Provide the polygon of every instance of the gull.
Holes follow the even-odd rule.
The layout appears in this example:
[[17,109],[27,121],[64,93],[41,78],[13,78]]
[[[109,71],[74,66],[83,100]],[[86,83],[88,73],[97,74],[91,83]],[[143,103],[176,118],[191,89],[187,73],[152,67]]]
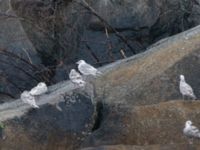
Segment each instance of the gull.
[[76,62],[78,65],[78,70],[84,75],[92,75],[95,76],[103,74],[95,68],[89,64],[88,64],[83,60],[78,60],[80,61]]
[[199,129],[195,126],[192,125],[192,121],[189,120],[185,122],[185,126],[183,130],[183,132],[187,137],[192,138],[200,138],[200,133]]
[[46,93],[48,90],[47,85],[43,82],[39,82],[41,83],[37,83],[39,84],[35,87],[31,89],[30,94],[35,96],[36,95],[40,95]]
[[69,74],[69,78],[71,81],[73,83],[79,86],[80,86],[80,87],[85,85],[85,82],[82,77],[81,74],[74,69],[71,69],[70,73]]
[[179,88],[181,93],[183,97],[184,100],[184,96],[186,96],[190,97],[194,99],[196,99],[196,95],[195,97],[192,87],[187,83],[186,83],[184,75],[180,75],[180,81]]
[[24,91],[21,95],[20,97],[23,102],[28,104],[32,106],[34,108],[38,108],[40,107],[36,104],[34,96],[31,95],[30,92],[26,91]]

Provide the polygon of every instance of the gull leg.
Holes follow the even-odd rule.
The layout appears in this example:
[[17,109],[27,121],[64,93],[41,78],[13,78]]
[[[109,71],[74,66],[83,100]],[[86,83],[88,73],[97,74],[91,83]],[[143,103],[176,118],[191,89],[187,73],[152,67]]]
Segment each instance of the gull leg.
[[182,95],[182,99],[184,100],[184,95]]
[[56,109],[62,112],[62,108],[60,107],[58,103],[56,105]]

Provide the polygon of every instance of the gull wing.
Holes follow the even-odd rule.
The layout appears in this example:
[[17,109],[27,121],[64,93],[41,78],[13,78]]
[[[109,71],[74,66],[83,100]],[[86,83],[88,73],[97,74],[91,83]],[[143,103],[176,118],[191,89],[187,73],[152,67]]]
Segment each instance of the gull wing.
[[69,78],[73,80],[74,79],[82,79],[82,76],[77,72],[70,72],[69,77]]
[[183,83],[185,84],[182,84],[182,89],[183,93],[190,95],[194,95],[192,87],[188,84],[187,83]]
[[42,87],[37,86],[31,89],[30,94],[33,95],[39,95],[43,94],[48,91],[48,89],[46,85]]
[[196,126],[191,126],[191,130],[196,133],[200,131],[199,130]]
[[85,73],[88,74],[96,74],[97,70],[97,69],[90,65],[86,63],[87,64],[84,64],[79,67],[80,71]]

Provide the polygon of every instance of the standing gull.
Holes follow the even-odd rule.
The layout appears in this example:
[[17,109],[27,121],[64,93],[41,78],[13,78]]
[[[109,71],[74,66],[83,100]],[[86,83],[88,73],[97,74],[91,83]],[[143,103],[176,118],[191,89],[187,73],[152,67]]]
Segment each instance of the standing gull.
[[31,89],[30,94],[35,96],[36,95],[40,95],[46,93],[48,90],[47,85],[43,82],[39,82],[41,83],[37,83],[39,84],[35,87]]
[[40,107],[36,104],[34,96],[31,95],[28,91],[24,91],[21,95],[20,97],[23,102],[28,104],[35,108],[39,108]]
[[195,126],[192,125],[192,121],[189,120],[185,122],[185,126],[183,130],[183,132],[187,137],[192,138],[200,138],[200,133],[199,129]]
[[73,83],[81,87],[85,85],[85,82],[79,72],[78,73],[75,69],[71,69],[70,73],[69,74],[69,78],[71,81]]
[[80,60],[77,62],[78,66],[78,70],[84,75],[92,75],[95,76],[103,74],[95,68],[89,64],[87,64],[84,60]]
[[183,97],[184,100],[184,96],[186,96],[190,97],[194,99],[196,99],[196,95],[195,97],[192,87],[187,83],[186,83],[184,75],[180,75],[180,81],[179,88],[181,93]]

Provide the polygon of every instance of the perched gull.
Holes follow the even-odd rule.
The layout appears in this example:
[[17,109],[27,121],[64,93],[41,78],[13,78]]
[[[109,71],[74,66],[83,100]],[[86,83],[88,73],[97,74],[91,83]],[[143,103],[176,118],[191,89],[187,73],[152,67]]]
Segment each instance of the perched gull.
[[188,84],[186,83],[184,75],[180,75],[180,81],[179,88],[181,93],[183,97],[184,100],[184,96],[186,96],[190,97],[194,99],[196,99],[196,95],[195,97],[192,87]]
[[28,104],[35,108],[39,108],[40,107],[36,104],[34,96],[31,95],[28,91],[24,91],[21,95],[20,97],[23,102]]
[[96,76],[102,74],[102,73],[92,66],[88,64],[83,60],[80,60],[77,62],[78,66],[78,70],[84,75],[91,75]]
[[192,138],[200,138],[200,133],[199,129],[195,126],[192,125],[192,121],[189,120],[185,122],[185,126],[183,130],[183,132],[187,137]]
[[40,95],[46,93],[48,89],[46,84],[43,82],[39,82],[41,83],[37,83],[39,84],[35,87],[31,89],[30,94],[33,95]]
[[82,77],[81,74],[74,69],[71,69],[70,73],[69,74],[69,78],[71,81],[73,83],[79,86],[80,86],[80,87],[85,85],[85,82]]

